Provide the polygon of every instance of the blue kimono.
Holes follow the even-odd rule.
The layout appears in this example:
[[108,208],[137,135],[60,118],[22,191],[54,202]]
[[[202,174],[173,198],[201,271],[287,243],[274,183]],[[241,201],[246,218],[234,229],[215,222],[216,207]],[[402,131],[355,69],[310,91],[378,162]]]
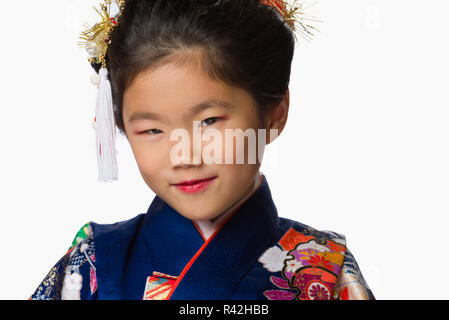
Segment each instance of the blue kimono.
[[295,221],[279,217],[265,176],[261,175],[261,182],[256,189],[224,222],[210,237],[204,238],[197,225],[177,212],[156,195],[147,212],[129,220],[112,224],[89,223],[80,231],[71,248],[52,269],[29,299],[77,299],[86,300],[105,299],[184,300],[188,299],[203,300],[286,300],[375,299],[366,283],[353,256],[346,247],[344,236],[331,231],[319,231]]

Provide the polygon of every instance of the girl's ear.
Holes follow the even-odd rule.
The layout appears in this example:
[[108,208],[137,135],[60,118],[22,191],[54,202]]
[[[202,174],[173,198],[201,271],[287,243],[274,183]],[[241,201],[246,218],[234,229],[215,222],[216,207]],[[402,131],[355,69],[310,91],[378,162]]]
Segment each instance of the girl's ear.
[[[285,126],[287,120],[289,107],[289,88],[288,88],[283,98],[279,104],[272,110],[268,112],[267,119],[267,139],[266,144],[268,144],[275,140],[280,134]],[[277,134],[271,136],[271,129],[277,130]]]

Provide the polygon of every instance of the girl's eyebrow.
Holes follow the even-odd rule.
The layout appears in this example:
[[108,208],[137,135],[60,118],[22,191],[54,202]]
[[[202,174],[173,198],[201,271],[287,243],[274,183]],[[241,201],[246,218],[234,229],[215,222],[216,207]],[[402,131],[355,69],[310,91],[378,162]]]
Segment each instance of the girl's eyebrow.
[[[209,99],[197,104],[191,108],[190,113],[191,116],[195,115],[204,110],[214,107],[220,107],[229,108],[233,106],[231,103],[222,100],[216,99]],[[129,117],[128,123],[139,120],[143,119],[159,121],[163,121],[162,120],[161,116],[156,113],[147,111],[136,111]]]
[[219,107],[229,108],[233,106],[231,103],[221,100],[212,98],[204,101],[196,105],[191,108],[190,115],[192,116],[204,110],[209,108],[218,106]]
[[128,120],[128,123],[139,120],[144,119],[159,121],[161,121],[161,117],[157,114],[153,112],[139,111],[137,111],[133,113]]

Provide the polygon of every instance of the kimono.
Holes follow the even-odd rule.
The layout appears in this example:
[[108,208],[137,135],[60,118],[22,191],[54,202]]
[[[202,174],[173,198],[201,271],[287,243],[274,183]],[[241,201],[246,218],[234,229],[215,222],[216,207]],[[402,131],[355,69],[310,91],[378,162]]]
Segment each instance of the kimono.
[[197,225],[183,216],[156,195],[147,212],[128,220],[112,224],[87,223],[78,233],[70,249],[54,266],[30,298],[50,300],[56,299],[107,300],[125,299],[140,300],[289,300],[375,299],[367,285],[353,256],[348,249],[343,235],[329,231],[319,231],[293,220],[279,217],[265,176],[261,175],[261,180],[254,192],[228,216],[218,229],[208,237],[204,237]]

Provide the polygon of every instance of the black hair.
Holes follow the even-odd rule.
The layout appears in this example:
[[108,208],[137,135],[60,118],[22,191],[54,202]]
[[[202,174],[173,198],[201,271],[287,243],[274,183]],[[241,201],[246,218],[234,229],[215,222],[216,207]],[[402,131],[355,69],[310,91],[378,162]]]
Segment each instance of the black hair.
[[[124,134],[124,126],[122,114],[124,92],[140,72],[169,62],[186,63],[189,55],[182,54],[189,50],[201,51],[201,65],[211,79],[244,89],[253,97],[259,111],[263,114],[278,105],[286,93],[288,87],[295,42],[292,29],[276,10],[255,0],[127,0],[121,14],[119,24],[112,31],[106,57],[106,62],[112,89],[116,125]],[[98,72],[100,65],[93,64],[94,69]]]

